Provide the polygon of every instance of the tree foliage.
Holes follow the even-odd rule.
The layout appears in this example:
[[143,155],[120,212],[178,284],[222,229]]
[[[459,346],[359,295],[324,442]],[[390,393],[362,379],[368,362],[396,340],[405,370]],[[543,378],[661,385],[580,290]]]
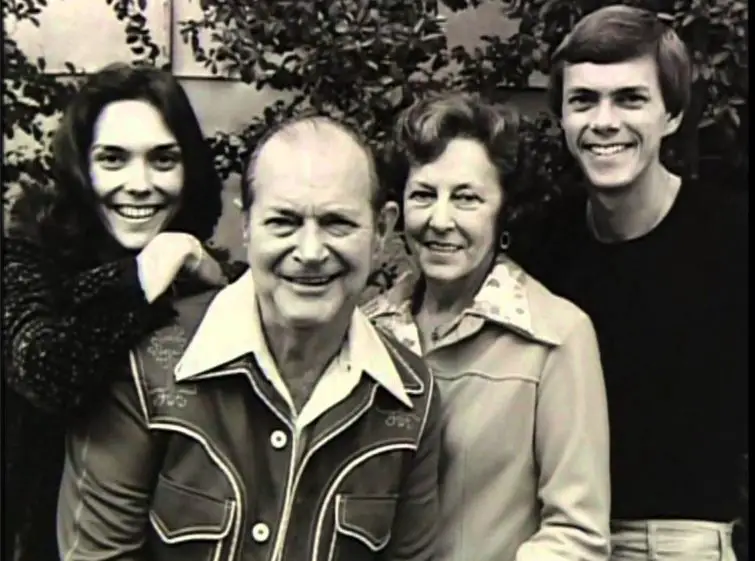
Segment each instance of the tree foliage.
[[[475,92],[504,103],[512,91],[528,87],[536,73],[547,74],[550,55],[580,16],[613,2],[609,0],[311,0],[256,0],[252,3],[197,0],[201,9],[197,18],[176,22],[183,41],[190,46],[196,60],[217,76],[240,80],[282,95],[239,130],[218,132],[208,140],[213,148],[217,170],[224,179],[240,172],[248,151],[269,127],[293,115],[313,109],[340,118],[360,129],[370,144],[379,149],[387,137],[397,112],[428,92],[451,89]],[[671,168],[708,176],[721,183],[744,184],[749,162],[748,115],[749,106],[747,29],[748,7],[746,0],[624,0],[654,10],[677,30],[690,48],[695,66],[693,102],[679,134],[664,146],[664,159]],[[6,201],[11,188],[49,181],[49,132],[43,120],[61,112],[76,82],[45,73],[45,59],[29,60],[10,34],[4,34],[3,76],[4,138],[11,139],[20,131],[34,138],[33,146],[4,152],[3,197]],[[565,153],[558,124],[545,112],[523,120],[518,178],[529,186],[519,214],[511,216],[511,231],[534,224],[543,204],[576,183],[579,173],[572,159]],[[510,37],[482,36],[474,49],[448,45],[443,13],[473,8],[484,2],[496,4],[517,26]],[[124,37],[135,62],[155,64],[161,51],[151,38],[145,15],[147,0],[103,0],[124,25]],[[36,25],[47,0],[3,0],[4,22],[26,20]],[[72,64],[66,64],[71,75],[81,74]]]
[[220,135],[216,144],[221,172],[239,172],[238,148],[250,145],[272,124],[303,111],[315,110],[341,119],[361,130],[368,142],[378,147],[383,142],[398,109],[407,105],[420,93],[445,88],[448,84],[439,71],[448,66],[448,49],[437,1],[428,0],[320,0],[305,2],[290,0],[264,0],[247,3],[220,3],[202,0],[203,17],[179,23],[181,35],[192,48],[195,58],[216,74],[224,75],[290,95],[290,100],[277,102],[268,107],[240,133],[245,143],[233,143],[227,135]]
[[[373,145],[381,147],[397,111],[428,92],[451,88],[477,92],[503,102],[510,91],[528,87],[535,72],[547,74],[549,55],[580,16],[612,2],[604,0],[493,0],[518,26],[512,37],[483,36],[474,50],[448,46],[440,0],[262,0],[251,2],[223,2],[200,0],[201,17],[178,23],[182,39],[190,45],[196,59],[217,75],[238,79],[285,94],[239,131],[224,131],[211,138],[219,171],[225,177],[239,172],[246,151],[269,126],[299,112],[314,109],[339,117],[357,126]],[[691,49],[695,64],[694,100],[677,141],[668,143],[665,156],[670,166],[726,180],[746,177],[749,162],[747,124],[749,114],[747,26],[749,9],[746,0],[626,0],[656,11],[675,28]],[[4,138],[11,139],[22,130],[38,143],[29,150],[6,150],[3,187],[4,200],[9,186],[49,180],[48,133],[42,119],[58,114],[70,95],[76,80],[63,80],[45,73],[45,59],[28,60],[10,33],[4,35],[3,74]],[[568,186],[577,170],[563,152],[559,128],[545,112],[524,122],[521,173],[531,185],[533,205]],[[102,0],[112,8],[114,16],[124,24],[125,38],[135,61],[154,65],[160,50],[150,36],[145,16],[146,0]],[[38,26],[38,18],[48,0],[3,0],[4,22],[26,20]],[[485,0],[442,0],[445,8],[456,11],[475,7]],[[68,63],[71,75],[80,73]]]

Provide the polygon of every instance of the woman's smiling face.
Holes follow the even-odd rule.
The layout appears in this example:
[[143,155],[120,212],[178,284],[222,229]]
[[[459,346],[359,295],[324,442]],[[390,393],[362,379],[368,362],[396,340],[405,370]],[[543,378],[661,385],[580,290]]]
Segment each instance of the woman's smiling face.
[[423,273],[427,278],[439,282],[455,282],[477,274],[481,268],[487,268],[497,251],[497,222],[503,202],[503,194],[497,171],[484,147],[478,140],[457,138],[450,141],[441,155],[430,163],[413,167],[410,171],[404,195],[403,210],[407,242]]
[[184,183],[184,168],[181,151],[176,138],[166,125],[159,111],[150,103],[140,100],[122,100],[110,103],[103,108],[95,123],[89,157],[89,170],[92,186],[98,201],[101,218],[112,236],[125,248],[136,250],[143,248],[150,240],[163,230],[178,210]]

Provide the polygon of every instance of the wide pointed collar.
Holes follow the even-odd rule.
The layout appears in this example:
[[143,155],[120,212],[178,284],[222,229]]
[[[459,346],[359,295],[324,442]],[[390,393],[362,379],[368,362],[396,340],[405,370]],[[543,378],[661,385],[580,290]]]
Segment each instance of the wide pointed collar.
[[[533,318],[534,310],[528,289],[528,282],[532,279],[522,268],[507,256],[501,255],[480,287],[471,304],[462,314],[476,316],[515,332],[530,339],[546,344],[559,344],[559,340],[547,329]],[[376,319],[382,316],[393,315],[406,322],[413,322],[412,309],[413,298],[422,276],[414,269],[403,274],[390,290],[367,303],[362,309],[370,319]]]
[[[257,298],[251,273],[248,269],[234,282],[222,289],[208,307],[203,319],[176,367],[174,373],[176,380],[200,379],[233,360],[250,353],[265,359],[270,355],[263,332],[262,322],[258,312]],[[353,314],[347,336],[344,344],[348,360],[356,372],[364,372],[406,405],[411,406],[411,401],[389,352],[382,342],[376,330],[360,310],[356,309]]]

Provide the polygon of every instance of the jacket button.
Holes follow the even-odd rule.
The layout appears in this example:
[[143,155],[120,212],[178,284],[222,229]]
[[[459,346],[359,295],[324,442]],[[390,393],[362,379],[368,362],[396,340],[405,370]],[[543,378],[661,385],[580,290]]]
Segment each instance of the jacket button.
[[287,443],[288,438],[285,432],[281,430],[276,430],[271,433],[270,442],[273,448],[279,450],[285,447]]
[[252,536],[254,540],[259,543],[263,543],[267,541],[270,535],[270,529],[265,523],[259,522],[253,526],[252,531]]

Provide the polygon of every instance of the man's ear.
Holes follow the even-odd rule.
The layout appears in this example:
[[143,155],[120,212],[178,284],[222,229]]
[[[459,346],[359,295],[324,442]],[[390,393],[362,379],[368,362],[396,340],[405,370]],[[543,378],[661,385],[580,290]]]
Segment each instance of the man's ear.
[[672,135],[677,132],[683,120],[684,114],[683,112],[679,112],[676,116],[667,115],[667,122],[664,131],[663,135],[664,137]]
[[383,246],[385,242],[394,232],[399,216],[400,211],[397,203],[393,201],[388,201],[382,208],[378,214],[376,227],[381,247]]

